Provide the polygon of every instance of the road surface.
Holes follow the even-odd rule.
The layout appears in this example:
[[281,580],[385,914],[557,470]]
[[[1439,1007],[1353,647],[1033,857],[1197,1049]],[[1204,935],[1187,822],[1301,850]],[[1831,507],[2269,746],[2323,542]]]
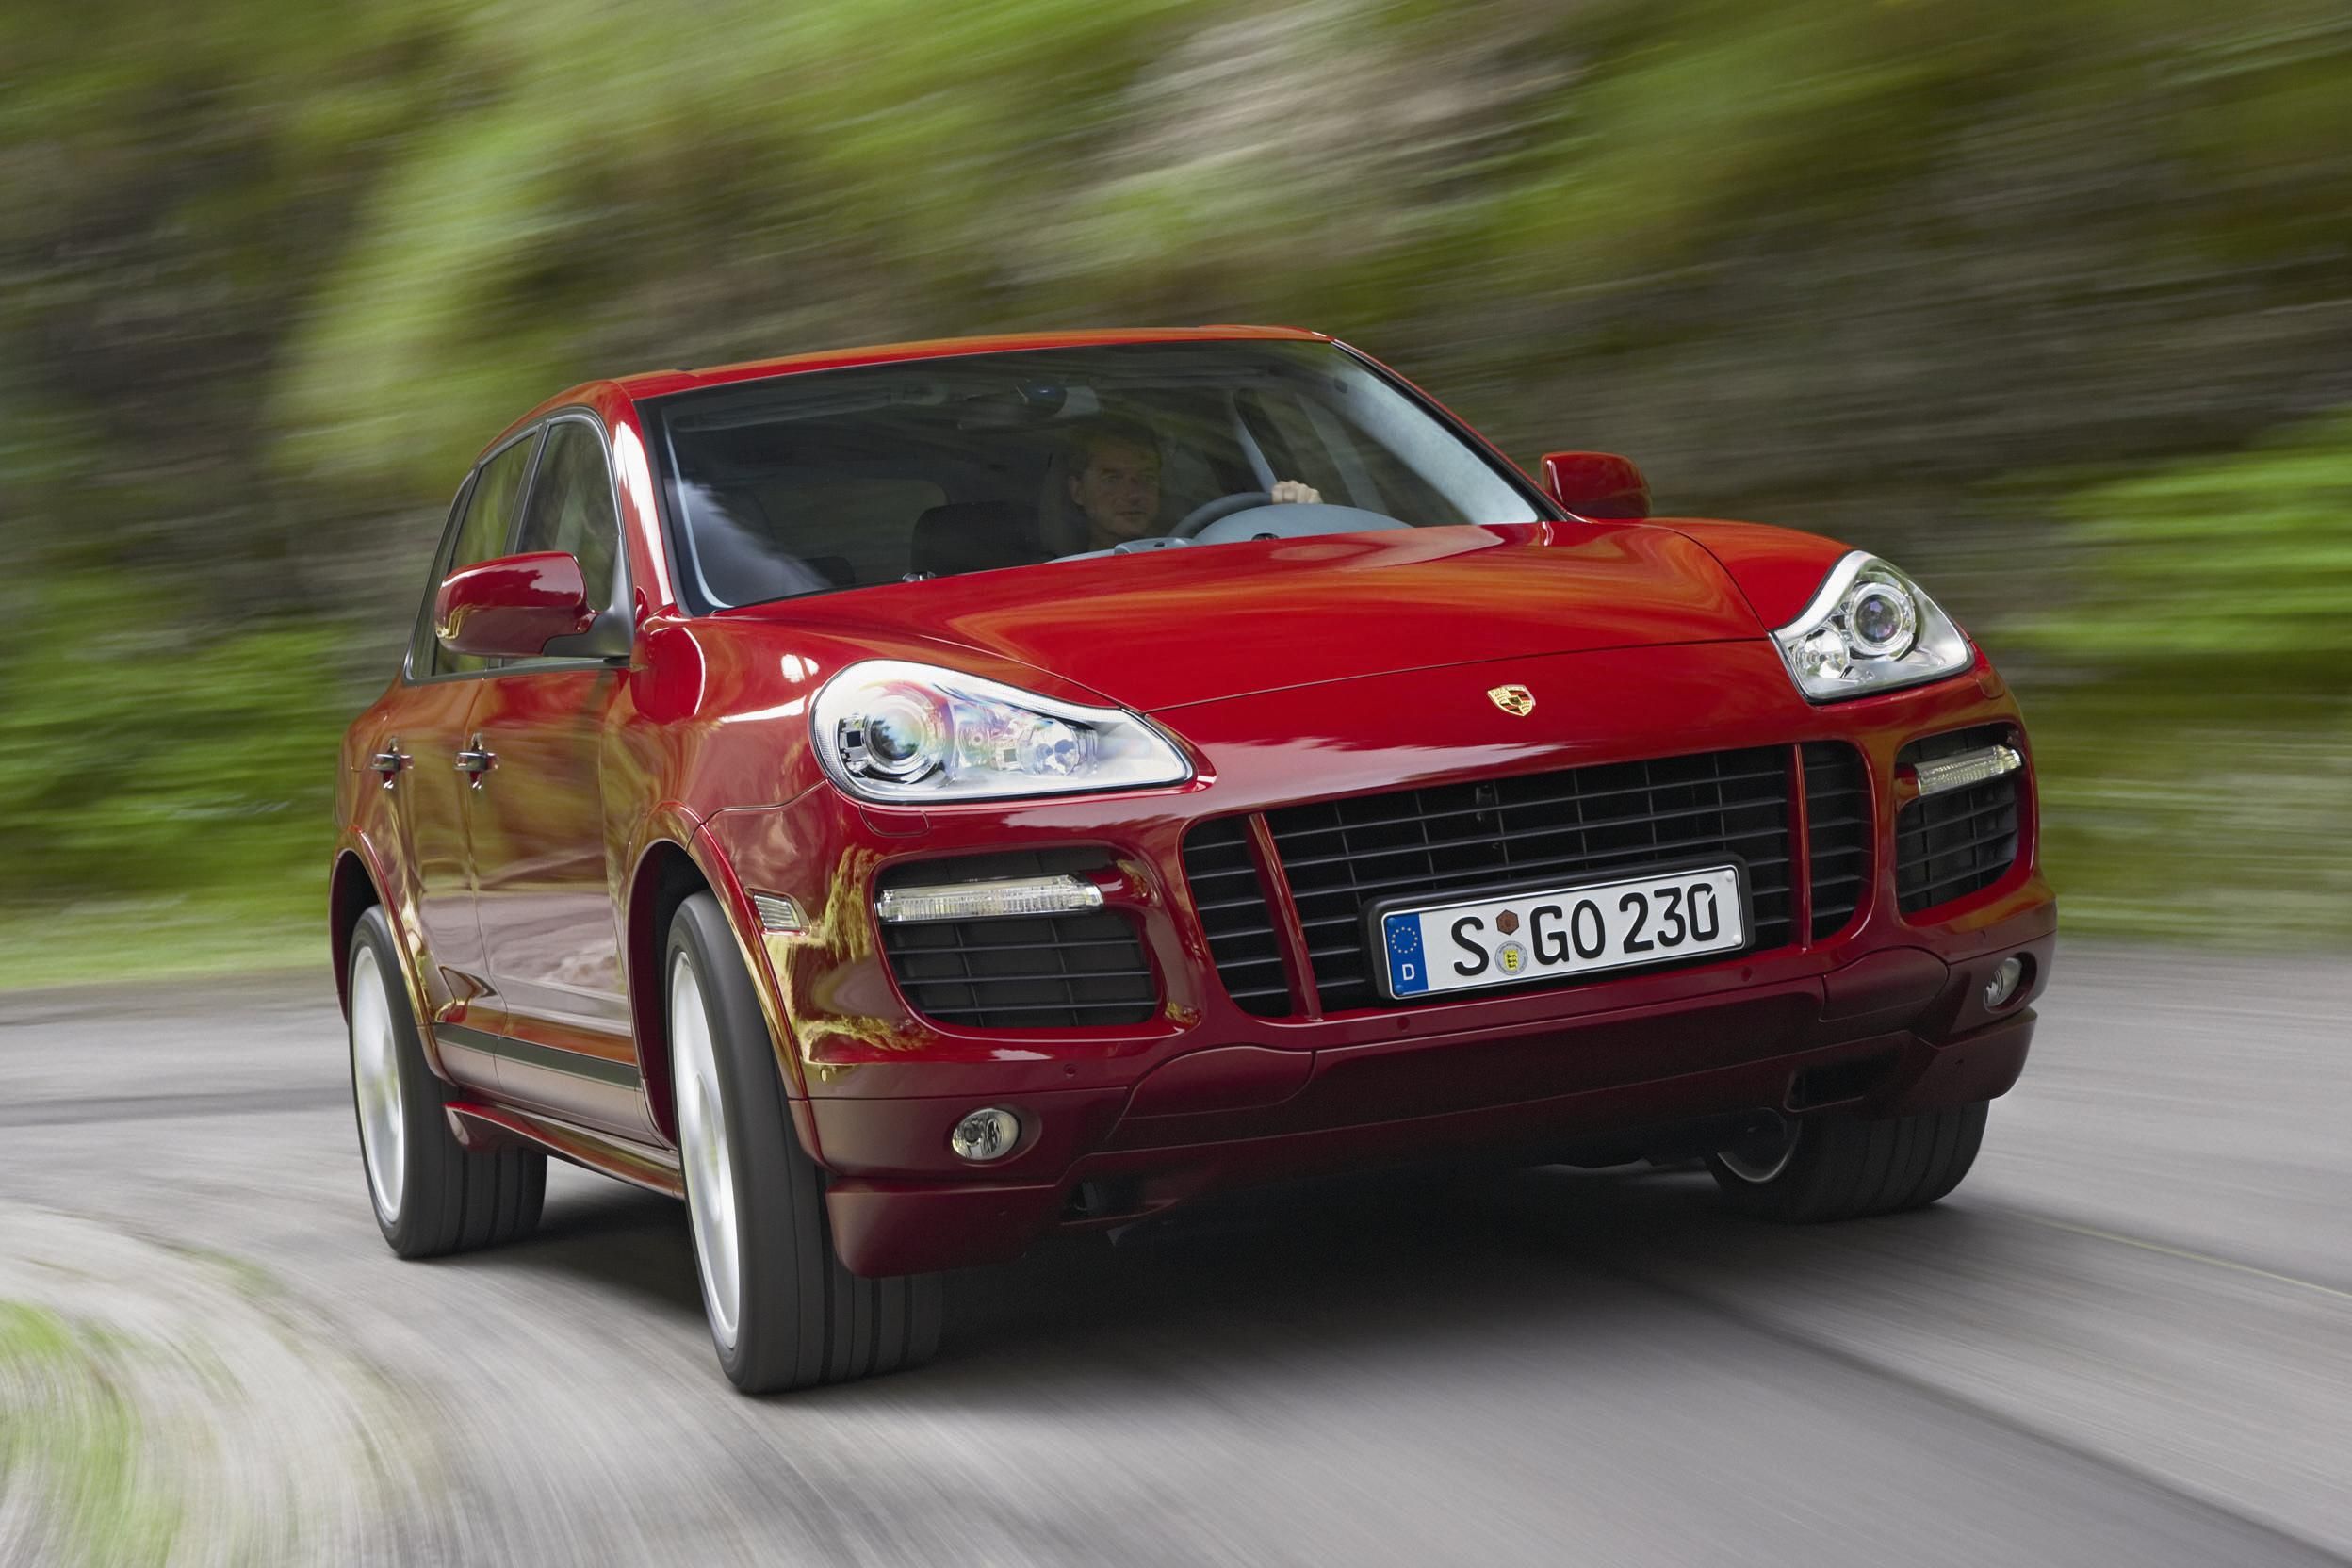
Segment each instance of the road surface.
[[1446,1202],[1413,1183],[1352,1182],[1230,1206],[1196,1222],[1043,1246],[1014,1267],[955,1277],[942,1357],[917,1374],[766,1401],[735,1396],[711,1363],[678,1207],[558,1165],[541,1235],[523,1246],[425,1265],[395,1261],[369,1221],[326,978],[0,996],[0,1564],[105,1557],[196,1562],[1338,1564],[2278,1564],[2352,1560],[2352,966],[2072,948],[2063,955],[2026,1078],[1997,1108],[1974,1176],[1935,1211],[1832,1228],[1776,1230],[1720,1215],[1703,1174],[1532,1171]]

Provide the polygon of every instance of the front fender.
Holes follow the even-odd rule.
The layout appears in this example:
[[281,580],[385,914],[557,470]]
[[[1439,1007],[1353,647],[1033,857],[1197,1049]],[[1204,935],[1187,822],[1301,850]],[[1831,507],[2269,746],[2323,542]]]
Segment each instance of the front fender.
[[632,848],[627,923],[629,944],[628,982],[640,1066],[657,1124],[667,1136],[675,1137],[675,1118],[669,1096],[666,1024],[662,1006],[661,932],[657,927],[658,906],[682,856],[694,875],[716,898],[753,981],[786,1093],[796,1105],[807,1094],[792,1030],[778,1005],[775,971],[756,909],[724,847],[694,812],[680,803],[667,802],[648,815]]
[[1684,536],[1707,550],[1729,576],[1767,629],[1787,626],[1804,611],[1834,565],[1854,547],[1825,536],[1771,525],[1723,519],[1654,519],[1642,526],[1661,528]]

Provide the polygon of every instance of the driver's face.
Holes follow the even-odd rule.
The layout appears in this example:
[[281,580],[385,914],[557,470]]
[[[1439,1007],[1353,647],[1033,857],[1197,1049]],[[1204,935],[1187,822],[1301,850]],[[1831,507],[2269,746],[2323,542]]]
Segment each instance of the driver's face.
[[1157,453],[1125,441],[1104,441],[1093,448],[1085,470],[1069,476],[1070,496],[1099,535],[1119,542],[1139,538],[1152,531],[1158,519],[1160,500],[1160,466]]

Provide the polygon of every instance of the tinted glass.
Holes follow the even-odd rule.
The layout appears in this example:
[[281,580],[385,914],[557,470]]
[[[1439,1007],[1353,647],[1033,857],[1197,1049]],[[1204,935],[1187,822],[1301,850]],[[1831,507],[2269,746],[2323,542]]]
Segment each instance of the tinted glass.
[[[440,569],[443,578],[460,568],[508,553],[508,542],[513,536],[516,511],[531,470],[531,457],[537,445],[536,436],[528,436],[505,448],[481,467],[449,556]],[[436,643],[433,670],[437,675],[488,668],[490,660],[478,656],[453,654]]]
[[433,625],[433,611],[438,586],[443,575],[441,564],[453,550],[457,532],[465,517],[472,482],[470,474],[452,500],[449,514],[433,558],[433,568],[413,631],[408,668],[412,677],[433,674],[436,646]]
[[579,560],[591,604],[599,611],[610,608],[615,596],[618,527],[603,445],[596,430],[580,419],[563,419],[550,424],[514,553],[554,550],[570,553]]
[[[1111,549],[1150,555],[1187,519],[1206,530],[1229,514],[1239,520],[1196,541],[1208,546],[1264,535],[1530,520],[1550,514],[1532,491],[1392,381],[1333,345],[1311,342],[1227,341],[1127,345],[947,358],[773,378],[679,395],[652,403],[687,599],[704,610],[878,583],[1028,564]],[[1266,510],[1274,497],[1319,501]]]

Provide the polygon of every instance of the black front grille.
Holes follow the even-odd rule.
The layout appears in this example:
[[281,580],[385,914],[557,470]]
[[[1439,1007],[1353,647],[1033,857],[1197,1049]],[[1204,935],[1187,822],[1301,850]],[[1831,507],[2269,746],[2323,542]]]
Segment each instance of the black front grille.
[[1775,746],[1441,785],[1277,809],[1266,814],[1303,923],[1315,978],[1327,1010],[1380,1004],[1364,941],[1364,910],[1379,900],[1507,882],[1568,884],[1628,868],[1728,854],[1745,861],[1754,925],[1748,951],[1770,950],[1791,941],[1788,751]]
[[1269,907],[1250,848],[1245,818],[1228,818],[1201,824],[1187,834],[1183,848],[1185,871],[1218,973],[1231,998],[1245,1011],[1262,1017],[1281,1017],[1292,1011],[1290,994]]
[[1854,916],[1870,877],[1872,811],[1868,774],[1858,750],[1842,743],[1812,743],[1803,746],[1811,893],[1811,936],[1819,940],[1841,930]]
[[[1026,1029],[1136,1023],[1150,1021],[1158,1011],[1157,988],[1134,922],[1119,911],[1096,910],[1072,914],[881,924],[883,949],[900,988],[915,1011],[944,1023],[972,1027]],[[885,873],[879,887],[924,885],[1092,870],[1109,863],[1099,850],[1021,852],[908,863]]]
[[[1946,904],[1997,883],[2016,861],[2019,847],[2019,773],[2011,772],[1982,783],[1918,798],[1903,808],[1897,821],[1896,869],[1899,908],[1907,916]],[[2010,732],[2002,726],[1988,726],[1924,739],[1903,748],[1897,762],[1900,768],[2010,742]]]

